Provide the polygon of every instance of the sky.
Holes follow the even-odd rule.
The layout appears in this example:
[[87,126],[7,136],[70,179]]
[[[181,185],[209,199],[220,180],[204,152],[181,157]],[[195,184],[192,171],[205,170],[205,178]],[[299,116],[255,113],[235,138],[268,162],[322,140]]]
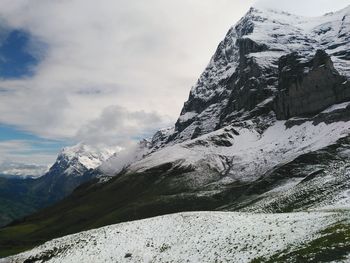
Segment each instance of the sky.
[[296,0],[292,1],[272,0],[179,0],[149,0],[145,1],[115,0],[59,0],[55,1],[39,0],[1,0],[0,5],[0,168],[9,163],[33,163],[44,166],[53,162],[60,148],[80,142],[98,145],[125,145],[129,142],[151,136],[157,129],[173,125],[178,116],[191,88],[209,61],[217,46],[230,27],[242,17],[252,5],[275,8],[302,15],[315,16],[342,8],[350,4],[350,0]]

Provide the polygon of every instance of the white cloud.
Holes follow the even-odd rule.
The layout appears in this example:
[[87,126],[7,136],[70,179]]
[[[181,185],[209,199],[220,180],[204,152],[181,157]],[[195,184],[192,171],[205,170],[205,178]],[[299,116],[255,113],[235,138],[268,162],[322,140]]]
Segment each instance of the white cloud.
[[149,113],[142,111],[131,111],[119,106],[111,106],[104,109],[100,116],[80,128],[77,134],[76,139],[84,142],[90,145],[97,145],[101,144],[118,145],[124,146],[129,144],[129,141],[135,138],[141,139],[140,136],[146,137],[151,135],[143,133],[150,131],[155,132],[158,127],[169,125],[170,121],[166,122],[167,118],[166,116],[161,116],[155,112]]
[[[41,136],[52,138],[75,138],[85,132],[81,129],[89,126],[89,122],[98,119],[108,109],[116,105],[130,112],[143,112],[148,115],[169,116],[174,123],[191,88],[214,52],[217,45],[227,31],[247,10],[254,1],[224,0],[213,1],[193,0],[181,0],[177,1],[163,0],[138,1],[112,0],[97,1],[93,0],[62,0],[58,1],[30,0],[1,0],[0,5],[0,15],[11,27],[27,29],[35,38],[47,43],[46,55],[41,64],[37,67],[33,78],[11,81],[1,81],[0,86],[12,91],[0,93],[0,122],[15,125]],[[150,127],[142,123],[140,118],[134,128],[143,134]],[[114,136],[118,136],[118,132],[124,136],[127,130],[121,131],[121,127],[115,126]],[[167,119],[153,125],[162,125]],[[37,47],[34,53],[38,55]]]
[[0,141],[0,172],[7,169],[9,164],[17,163],[18,165],[27,164],[35,164],[41,166],[53,163],[56,157],[56,154],[51,152],[36,152],[35,147],[33,142],[28,140],[10,140],[6,141]]

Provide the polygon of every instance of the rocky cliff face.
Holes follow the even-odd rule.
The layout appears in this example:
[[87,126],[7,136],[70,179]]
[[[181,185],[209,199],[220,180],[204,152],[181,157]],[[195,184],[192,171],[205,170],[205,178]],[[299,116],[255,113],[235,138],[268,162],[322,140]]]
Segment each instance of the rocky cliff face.
[[188,99],[175,126],[175,131],[169,138],[168,142],[179,142],[194,138],[230,124],[236,124],[248,119],[252,120],[266,116],[271,119],[271,110],[278,119],[308,115],[318,113],[329,106],[349,99],[349,87],[346,80],[350,77],[349,64],[350,12],[349,8],[317,18],[306,18],[271,10],[259,10],[252,8],[236,25],[231,28],[225,38],[219,45],[209,64],[191,91]]
[[311,116],[320,112],[330,106],[336,104],[350,100],[350,84],[345,76],[340,75],[338,71],[334,68],[334,65],[329,55],[324,50],[318,50],[313,58],[309,61],[303,62],[301,56],[300,58],[296,52],[282,57],[279,62],[279,77],[278,90],[275,101],[275,112],[278,119],[288,119],[291,117]]

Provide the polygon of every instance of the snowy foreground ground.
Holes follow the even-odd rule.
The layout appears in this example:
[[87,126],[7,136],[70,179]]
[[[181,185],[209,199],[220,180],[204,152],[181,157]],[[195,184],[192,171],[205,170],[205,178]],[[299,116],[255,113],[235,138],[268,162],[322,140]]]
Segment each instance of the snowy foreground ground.
[[[307,242],[320,236],[322,230],[342,220],[343,214],[339,212],[308,212],[277,214],[258,214],[227,212],[189,212],[162,216],[149,219],[113,225],[64,237],[50,241],[30,251],[0,261],[1,262],[22,262],[28,259],[41,259],[45,258],[45,262],[251,262],[252,259],[265,258],[287,249],[297,248]],[[43,262],[40,260],[32,262]]]

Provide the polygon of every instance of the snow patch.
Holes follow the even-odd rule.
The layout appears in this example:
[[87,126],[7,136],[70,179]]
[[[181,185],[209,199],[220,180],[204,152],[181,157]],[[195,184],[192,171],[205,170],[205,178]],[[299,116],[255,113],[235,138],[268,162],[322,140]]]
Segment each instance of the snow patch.
[[347,108],[350,104],[350,102],[346,102],[344,103],[338,104],[331,106],[322,112],[323,113],[328,113],[333,112],[333,111]]

